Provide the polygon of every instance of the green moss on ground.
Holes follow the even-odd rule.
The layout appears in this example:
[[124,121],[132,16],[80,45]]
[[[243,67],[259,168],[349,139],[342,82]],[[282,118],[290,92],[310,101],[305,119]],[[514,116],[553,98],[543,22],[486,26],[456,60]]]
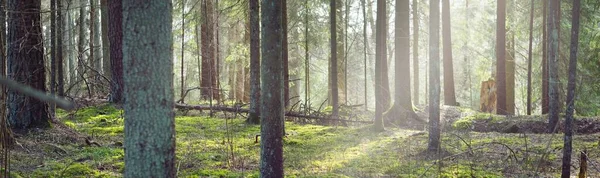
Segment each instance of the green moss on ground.
[[[370,126],[356,127],[334,127],[314,125],[304,125],[288,122],[286,126],[287,137],[284,141],[285,173],[291,177],[381,177],[385,176],[398,177],[520,177],[528,175],[534,175],[541,156],[545,154],[548,161],[542,163],[541,175],[553,176],[557,174],[557,169],[548,169],[559,165],[562,146],[562,136],[485,133],[445,131],[442,138],[442,148],[451,154],[441,162],[421,157],[427,145],[428,135],[422,132],[389,128],[385,132],[377,133],[370,131]],[[122,111],[110,105],[103,105],[96,107],[83,108],[75,112],[66,113],[60,110],[58,115],[64,124],[85,136],[89,136],[103,147],[90,146],[80,142],[52,142],[41,144],[34,144],[35,136],[26,135],[19,139],[26,145],[38,145],[39,154],[32,154],[22,150],[13,151],[14,156],[12,160],[13,174],[25,177],[120,177],[124,169],[123,134],[123,124]],[[229,119],[202,117],[178,116],[176,120],[177,143],[176,162],[179,177],[258,177],[259,153],[260,146],[255,140],[256,135],[260,133],[260,126],[244,124],[245,118]],[[588,149],[589,154],[600,154],[597,150],[597,135],[575,136],[575,151]],[[468,128],[473,121],[486,120],[493,122],[502,122],[503,118],[487,114],[476,114],[453,123],[454,128]],[[546,146],[551,138],[550,147]]]

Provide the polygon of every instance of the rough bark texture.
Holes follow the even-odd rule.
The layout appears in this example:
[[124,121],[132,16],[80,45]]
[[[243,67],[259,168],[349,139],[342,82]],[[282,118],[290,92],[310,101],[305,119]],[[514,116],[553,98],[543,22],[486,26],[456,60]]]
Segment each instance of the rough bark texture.
[[[40,0],[9,0],[7,6],[8,11],[16,12],[23,12],[21,13],[8,13],[7,58],[7,76],[13,80],[30,86],[38,90],[46,91],[45,85],[44,58],[43,59],[44,52],[42,46],[42,32],[40,18]],[[11,89],[8,93],[7,107],[8,115],[7,119],[11,128],[18,129],[37,127],[46,127],[50,126],[49,120],[48,105],[35,99],[20,94]]]
[[375,131],[384,131],[383,118],[383,112],[388,108],[386,105],[386,98],[384,93],[387,88],[383,85],[386,79],[387,71],[383,69],[387,67],[385,64],[387,60],[386,37],[387,35],[386,4],[385,0],[377,0],[376,38],[376,45],[375,78],[375,95],[376,103],[375,114],[374,127]]
[[[56,52],[57,47],[56,38],[57,38],[56,33],[57,22],[56,21],[56,0],[50,0],[50,12],[51,10],[50,19],[50,49],[51,53],[50,58],[50,84],[49,86],[50,94],[54,96],[56,93],[56,74],[57,68],[56,70],[57,65]],[[51,117],[54,117],[55,105],[51,104],[49,104]]]
[[[345,3],[341,0],[335,0],[336,2],[335,12],[336,22],[335,26],[336,32],[336,40],[337,72],[336,71],[337,79],[338,105],[340,102],[345,103],[346,99],[346,90],[347,92],[346,85],[346,72],[345,68],[346,60],[346,56],[347,52],[345,46],[345,41],[346,35],[344,29],[345,18],[344,15],[344,10]],[[344,0],[347,1],[349,0]]]
[[506,57],[506,0],[497,0],[497,16],[496,39],[496,79],[497,99],[496,110],[497,114],[502,115],[507,114],[506,105],[506,76],[505,72],[506,64],[505,65]]
[[202,78],[201,87],[202,87],[201,92],[202,97],[206,100],[211,99],[217,99],[218,101],[219,95],[217,80],[217,69],[215,52],[216,52],[214,23],[215,9],[213,5],[213,0],[202,0],[201,8],[203,16],[203,20],[201,24],[201,29],[202,55],[202,67],[201,80]]
[[[90,0],[90,9],[89,13],[90,17],[89,24],[89,59],[88,61],[91,68],[97,71],[100,68],[96,65],[98,64],[98,60],[96,54],[98,54],[95,45],[97,37],[96,34],[97,29],[95,27],[96,19],[95,10],[96,8],[94,0]],[[96,72],[92,71],[91,70],[88,74],[91,78],[91,82],[89,91],[91,91],[90,97],[98,92],[96,90],[98,82],[98,77],[99,77]]]
[[260,110],[261,116],[261,140],[260,177],[270,178],[273,177],[284,177],[283,160],[283,128],[282,121],[284,118],[284,96],[283,92],[284,86],[282,66],[283,65],[282,54],[282,43],[283,39],[282,24],[282,9],[281,11],[282,2],[278,0],[263,0],[261,3],[261,20],[262,24],[261,33],[261,46],[262,50],[261,69],[261,106]]
[[549,110],[548,111],[549,103],[549,95],[548,90],[549,82],[548,84],[549,79],[548,72],[548,35],[547,37],[548,27],[547,21],[548,13],[548,6],[547,8],[548,1],[543,1],[543,15],[542,13],[543,23],[542,46],[542,98],[542,114],[547,114]]
[[419,29],[420,31],[419,24],[419,19],[418,0],[413,0],[412,4],[413,6],[413,84],[414,90],[413,90],[414,102],[415,106],[420,104],[419,90],[420,92],[419,84],[420,86],[419,77]]
[[558,50],[558,30],[559,26],[558,21],[559,18],[558,13],[560,7],[559,0],[548,0],[548,21],[547,26],[549,37],[547,41],[548,57],[547,61],[548,67],[548,73],[549,79],[548,83],[549,105],[548,125],[547,129],[549,133],[554,132],[559,119],[559,83]]
[[80,0],[79,3],[79,17],[77,25],[78,25],[78,33],[77,52],[78,54],[76,59],[77,69],[76,73],[75,82],[77,82],[77,80],[82,80],[82,77],[85,77],[83,73],[84,71],[84,64],[85,66],[84,59],[86,50],[85,47],[85,39],[86,33],[85,28],[86,30],[85,23],[85,8],[87,5],[86,0]]
[[175,166],[175,134],[173,104],[174,95],[172,90],[173,82],[173,65],[172,56],[173,52],[172,27],[172,6],[171,1],[164,1],[157,0],[144,3],[133,1],[123,1],[123,55],[125,90],[125,97],[127,101],[123,106],[125,114],[125,168],[124,177],[175,177],[176,173]]
[[67,49],[69,62],[68,60],[69,80],[69,85],[72,85],[76,80],[76,55],[75,54],[77,51],[74,46],[73,42],[74,42],[75,27],[73,25],[73,19],[71,14],[72,0],[67,0],[67,7],[65,28],[66,30],[66,38],[68,42]]
[[110,48],[108,36],[109,36],[108,29],[109,28],[108,23],[108,0],[101,0],[100,2],[101,18],[101,25],[102,47],[102,59],[103,71],[103,75],[108,78],[111,78],[111,73],[110,52]]
[[337,116],[339,111],[338,82],[338,72],[337,41],[336,18],[336,0],[330,0],[330,45],[330,53],[331,53],[329,65],[329,91],[331,95],[330,101],[333,108],[332,115]]
[[250,96],[250,111],[247,122],[257,124],[260,122],[260,83],[260,29],[259,25],[260,21],[259,16],[259,0],[249,0],[250,26],[250,83],[251,87]]
[[580,4],[580,0],[573,0],[572,21],[571,43],[570,54],[568,83],[567,96],[567,104],[565,124],[564,133],[564,146],[563,153],[562,172],[561,177],[566,178],[570,177],[572,146],[573,129],[572,128],[573,119],[575,105],[574,104],[575,100],[576,82],[577,60],[578,41],[579,35],[579,28]]
[[457,106],[455,91],[454,80],[452,48],[451,35],[450,7],[449,0],[442,0],[442,18],[443,50],[443,63],[444,69],[443,67],[444,75],[444,104],[446,105]]
[[532,63],[533,41],[533,29],[534,7],[535,5],[534,0],[531,0],[530,20],[529,25],[529,46],[528,50],[527,69],[527,94],[526,107],[526,111],[527,115],[531,115],[532,107],[531,109],[532,89],[531,83],[532,71]]
[[122,24],[122,20],[123,16],[122,11],[122,3],[119,1],[109,1],[109,27],[108,32],[109,30],[110,51],[111,71],[112,75],[110,98],[111,103],[123,103],[123,64],[122,41],[123,37]]
[[440,77],[439,62],[440,58],[439,53],[439,44],[440,38],[439,34],[440,10],[440,6],[439,1],[435,0],[430,2],[430,10],[429,12],[430,16],[429,35],[430,33],[429,44],[429,77],[430,75],[429,82],[429,130],[428,151],[432,152],[436,152],[440,150],[440,97],[440,82],[439,75]]
[[289,106],[290,90],[290,80],[289,82],[290,76],[289,70],[288,41],[288,27],[287,6],[287,0],[282,0],[282,5],[281,9],[282,13],[282,35],[283,33],[282,42],[282,49],[283,69],[284,91],[284,97],[285,107]]

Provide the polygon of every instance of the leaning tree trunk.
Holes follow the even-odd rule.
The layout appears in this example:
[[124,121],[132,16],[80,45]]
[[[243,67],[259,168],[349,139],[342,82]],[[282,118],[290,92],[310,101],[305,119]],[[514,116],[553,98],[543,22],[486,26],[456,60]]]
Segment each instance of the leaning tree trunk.
[[572,24],[571,43],[570,54],[568,83],[567,106],[565,124],[564,133],[565,131],[564,140],[564,146],[563,153],[562,172],[561,177],[566,178],[570,177],[571,162],[572,144],[573,131],[572,126],[574,112],[574,108],[576,84],[577,58],[579,32],[580,0],[573,0]]
[[[43,48],[37,46],[42,43],[42,31],[39,11],[41,4],[40,0],[9,0],[7,10],[14,12],[23,12],[21,13],[8,13],[7,58],[7,63],[8,69],[7,74],[9,78],[18,82],[25,84],[42,91],[46,91],[45,85],[44,54]],[[20,129],[36,127],[46,127],[50,126],[48,108],[47,104],[35,99],[23,95],[12,90],[8,92],[8,104],[7,108],[8,112],[8,120],[11,127],[16,129]]]
[[284,94],[282,93],[284,89],[282,65],[283,65],[282,54],[282,44],[283,40],[282,27],[282,5],[282,1],[276,0],[263,0],[261,4],[261,20],[262,24],[261,35],[261,45],[262,49],[261,68],[261,107],[260,111],[261,117],[261,128],[260,177],[284,177],[283,140],[283,127],[282,123],[284,118]]
[[125,167],[124,177],[176,177],[175,160],[175,127],[173,110],[174,106],[173,100],[174,96],[172,88],[173,82],[173,67],[172,6],[171,1],[152,0],[145,3],[140,3],[136,1],[123,1],[123,11],[126,12],[123,18],[123,67],[125,72],[124,77],[124,95],[127,101],[123,106],[125,114]]
[[122,3],[119,1],[109,1],[109,26],[108,31],[109,35],[110,47],[111,74],[111,79],[112,79],[110,87],[111,91],[110,98],[111,103],[123,103],[123,64],[122,41],[123,37],[122,24]]

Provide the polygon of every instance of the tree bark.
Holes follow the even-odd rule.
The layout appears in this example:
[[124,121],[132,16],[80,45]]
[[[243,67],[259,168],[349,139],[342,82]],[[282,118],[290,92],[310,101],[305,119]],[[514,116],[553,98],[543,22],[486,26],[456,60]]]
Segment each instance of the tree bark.
[[442,24],[443,32],[442,30],[443,36],[443,55],[444,59],[443,62],[444,70],[443,68],[444,74],[444,104],[446,105],[457,106],[455,91],[454,80],[453,63],[451,35],[450,7],[449,0],[442,0]]
[[497,0],[497,16],[496,39],[496,61],[497,59],[496,68],[496,79],[497,99],[496,110],[497,114],[502,115],[507,115],[506,102],[506,68],[506,31],[506,0]]
[[[57,43],[56,39],[57,37],[56,30],[57,26],[56,13],[57,8],[56,7],[56,1],[58,0],[50,0],[50,24],[51,22],[50,29],[50,42],[51,50],[50,48],[51,53],[50,70],[50,86],[49,84],[50,94],[55,97],[56,91],[56,74],[57,68],[56,70],[57,64],[57,55],[56,57]],[[49,110],[51,117],[54,117],[55,113],[55,105],[51,104],[49,104]]]
[[337,47],[336,12],[336,0],[330,0],[330,45],[330,52],[329,73],[329,77],[330,85],[329,89],[331,94],[331,103],[333,108],[332,113],[334,117],[338,116],[339,109],[338,86],[338,76]]
[[[41,4],[40,0],[9,0],[7,9],[12,12],[23,12],[21,13],[8,13],[7,58],[7,67],[8,65],[7,75],[10,79],[30,86],[38,90],[46,91],[45,85],[44,54],[43,48],[37,45],[42,44],[42,33],[40,17],[40,8]],[[36,127],[50,127],[48,108],[49,105],[31,97],[27,97],[11,89],[8,93],[7,105],[8,115],[7,119],[12,129],[22,129]]]
[[215,35],[214,24],[215,26],[214,17],[214,11],[213,0],[202,0],[202,6],[201,11],[204,17],[201,26],[202,36],[201,34],[202,48],[202,71],[201,80],[202,78],[201,87],[202,87],[201,92],[203,99],[208,100],[219,99],[219,94],[217,82],[217,68],[215,64],[216,59],[215,54]]
[[420,89],[419,84],[420,86],[419,75],[419,29],[420,31],[419,22],[420,18],[419,20],[418,0],[413,0],[412,5],[413,3],[413,83],[414,91],[413,89],[414,102],[415,106],[420,104],[420,100],[419,93]]
[[276,0],[263,0],[261,4],[261,20],[262,24],[261,33],[261,45],[262,49],[261,68],[261,106],[260,110],[261,118],[261,142],[260,177],[284,177],[283,156],[283,127],[282,123],[284,118],[284,86],[282,66],[283,65],[282,54],[282,45],[284,36],[282,31],[283,27],[282,20],[282,1]]
[[[95,4],[94,0],[90,0],[90,9],[89,13],[90,17],[89,24],[89,58],[88,62],[90,67],[95,70],[96,70],[100,67],[96,66],[98,64],[96,55],[97,53],[97,49],[95,48],[95,44],[97,40],[96,35],[95,22],[96,24],[95,11]],[[92,95],[96,94],[96,87],[98,83],[98,77],[99,77],[96,72],[91,71],[87,74],[91,77],[91,82],[89,91],[91,92],[90,98]]]
[[439,38],[440,6],[439,1],[435,0],[430,2],[430,6],[429,10],[430,18],[429,32],[430,36],[429,41],[429,91],[429,134],[428,147],[427,149],[429,152],[436,153],[441,149],[440,144],[440,89],[440,82],[439,75],[440,77],[439,64],[439,50],[440,36]]
[[532,107],[531,109],[532,91],[531,81],[532,73],[532,62],[533,42],[533,29],[534,7],[535,5],[534,0],[532,0],[531,3],[530,17],[529,30],[529,46],[528,50],[527,71],[527,94],[526,109],[527,115],[531,115]]
[[288,107],[289,105],[290,91],[289,84],[290,86],[289,74],[289,59],[288,52],[289,54],[288,47],[288,27],[287,6],[287,0],[282,0],[282,5],[281,10],[283,15],[282,16],[282,35],[283,33],[282,42],[282,49],[283,69],[284,91],[284,98],[285,106]]
[[507,43],[507,47],[506,50],[507,52],[505,64],[505,70],[506,68],[505,74],[506,84],[505,82],[506,90],[506,114],[514,115],[515,113],[515,70],[516,72],[515,65],[515,57],[516,53],[515,46],[515,36],[514,31],[511,31],[509,38],[510,38]]
[[121,7],[122,9],[122,3],[119,1],[109,1],[109,16],[108,14],[109,22],[109,26],[108,31],[109,35],[110,47],[110,51],[111,71],[112,75],[110,101],[113,103],[123,103],[123,63],[122,42],[123,38],[122,23],[122,19],[123,17]]
[[580,12],[580,0],[573,0],[572,21],[571,43],[570,54],[568,83],[567,96],[567,104],[565,124],[564,133],[564,143],[562,163],[562,172],[561,177],[565,178],[569,178],[570,176],[571,163],[572,145],[573,130],[572,126],[575,104],[576,79],[577,65],[577,52],[578,48],[579,28],[580,24],[579,20]]
[[77,65],[77,72],[74,83],[78,80],[82,80],[82,77],[85,77],[84,71],[84,67],[85,61],[84,59],[86,50],[84,44],[85,46],[85,24],[84,26],[85,20],[85,8],[87,5],[86,0],[80,0],[79,3],[79,17],[77,25],[78,25],[78,45],[77,43],[78,49],[78,53],[76,61]]
[[365,1],[367,0],[360,0],[362,8],[363,22],[363,56],[363,62],[364,82],[364,103],[365,111],[369,110],[368,109],[368,80],[369,82],[367,69],[368,63],[367,65],[368,57],[368,42],[369,44],[367,33],[367,16],[366,9],[367,7]]
[[124,94],[126,101],[123,106],[125,113],[125,162],[127,168],[124,173],[124,177],[175,177],[176,173],[175,164],[175,140],[174,105],[173,101],[174,95],[172,88],[173,82],[173,67],[172,6],[171,1],[161,1],[157,0],[144,3],[133,1],[123,1],[123,11],[126,12],[123,18],[123,60],[125,88]]
[[250,83],[251,87],[250,96],[250,105],[249,110],[250,110],[247,122],[254,124],[259,124],[260,120],[260,35],[260,29],[259,22],[260,24],[259,9],[259,0],[249,0],[249,4],[250,38]]
[[548,23],[547,19],[548,15],[548,1],[543,1],[543,16],[542,14],[543,22],[543,27],[542,42],[543,46],[542,53],[542,104],[542,114],[547,114],[549,110],[548,108],[549,106],[549,93],[548,91],[549,87],[548,62],[548,35],[547,37],[548,29]]
[[375,90],[376,104],[374,126],[375,131],[384,131],[383,118],[383,112],[389,107],[386,107],[386,101],[385,92],[386,88],[384,85],[386,79],[387,71],[383,70],[388,66],[384,64],[387,62],[386,36],[387,36],[386,4],[385,0],[377,0],[376,40],[376,45],[375,86]]
[[59,96],[64,96],[64,82],[63,51],[63,27],[62,0],[57,0],[56,3],[56,8],[59,9],[55,12],[56,14],[56,21],[57,23],[55,29],[56,27],[56,42],[55,44],[57,45],[56,50],[56,55],[57,75],[56,73],[57,81],[57,92]]
[[180,66],[181,64],[180,75],[180,97],[181,97],[180,101],[183,103],[185,103],[185,98],[184,94],[186,90],[185,83],[184,67],[185,67],[184,55],[185,49],[185,6],[186,0],[182,0],[182,8],[181,12],[182,18],[182,23],[181,46],[181,59]]
[[549,86],[549,106],[548,125],[547,129],[549,133],[555,132],[555,129],[558,122],[559,116],[559,83],[558,50],[559,46],[558,45],[558,31],[559,25],[558,20],[559,18],[558,13],[560,6],[560,0],[549,0],[548,3],[548,21],[547,26],[549,35],[548,42],[548,57],[547,62],[548,66]]
[[102,57],[103,73],[105,77],[109,78],[113,77],[111,75],[110,50],[110,47],[108,31],[109,26],[108,25],[108,0],[100,0],[101,20],[101,25],[102,47]]

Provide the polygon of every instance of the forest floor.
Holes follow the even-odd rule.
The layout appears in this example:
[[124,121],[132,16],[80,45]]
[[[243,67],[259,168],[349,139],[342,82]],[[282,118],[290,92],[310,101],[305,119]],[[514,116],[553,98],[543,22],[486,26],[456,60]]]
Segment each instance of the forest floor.
[[[443,120],[442,145],[444,152],[435,156],[424,154],[428,138],[426,131],[395,128],[388,128],[382,133],[373,133],[369,125],[348,127],[334,126],[324,126],[286,122],[287,136],[284,140],[285,174],[290,177],[492,177],[557,177],[560,173],[560,166],[562,155],[562,134],[539,134],[545,125],[545,117],[538,116],[509,118],[475,112],[468,109],[452,107],[443,107],[442,116]],[[14,133],[17,143],[11,151],[11,174],[15,177],[120,177],[124,169],[123,132],[123,111],[111,105],[88,106],[71,112],[58,111],[59,122],[50,129],[42,130],[38,129]],[[260,143],[255,143],[256,135],[260,133],[260,127],[256,125],[246,125],[242,117],[227,117],[211,118],[198,113],[188,113],[186,117],[179,114],[176,118],[176,166],[179,177],[258,177]],[[579,167],[579,152],[586,149],[588,157],[588,177],[599,177],[600,173],[599,124],[599,118],[578,118],[576,122],[580,135],[575,135],[572,173],[577,174]],[[424,119],[427,113],[417,112]]]

